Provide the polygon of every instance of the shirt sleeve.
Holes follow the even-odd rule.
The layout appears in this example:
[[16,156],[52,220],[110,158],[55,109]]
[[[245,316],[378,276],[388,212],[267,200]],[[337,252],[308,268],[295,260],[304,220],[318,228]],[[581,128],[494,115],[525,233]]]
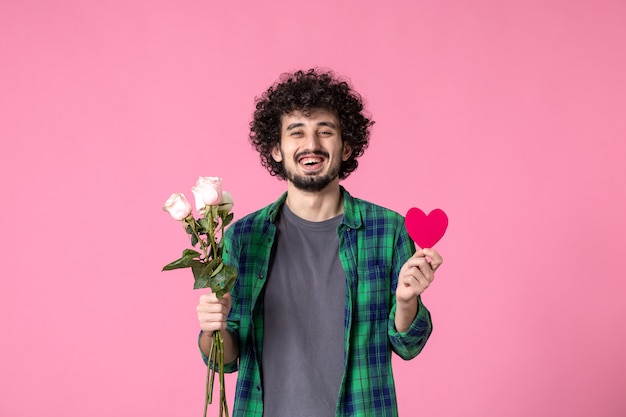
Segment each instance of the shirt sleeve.
[[408,360],[417,356],[421,351],[425,345],[432,331],[432,323],[430,313],[424,305],[418,296],[418,312],[414,320],[406,332],[398,332],[395,327],[396,303],[393,304],[388,324],[389,332],[389,337],[393,351],[403,359]]
[[421,297],[418,297],[418,313],[406,332],[398,332],[395,327],[396,305],[395,290],[398,284],[398,277],[401,269],[404,264],[415,252],[415,246],[403,225],[398,230],[395,247],[393,263],[393,273],[391,301],[392,305],[389,316],[388,327],[388,333],[390,342],[393,350],[397,355],[406,360],[412,359],[419,354],[425,345],[432,331],[432,323],[430,313],[422,302]]
[[[224,365],[224,372],[227,373],[232,373],[237,371],[238,369],[238,358],[233,361]],[[209,359],[200,348],[200,353],[203,360],[206,365],[211,367],[212,368],[215,366],[212,362],[209,366]],[[198,346],[200,346],[200,337],[202,336],[202,332],[200,332],[198,338]],[[218,367],[216,367],[216,370],[218,370]]]

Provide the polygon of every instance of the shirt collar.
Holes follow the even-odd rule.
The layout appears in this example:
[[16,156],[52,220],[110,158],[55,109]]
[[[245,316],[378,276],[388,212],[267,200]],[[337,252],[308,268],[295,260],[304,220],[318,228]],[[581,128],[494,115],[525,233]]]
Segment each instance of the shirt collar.
[[[361,228],[362,222],[361,212],[359,206],[355,200],[343,186],[339,186],[343,196],[343,202],[344,208],[342,225],[343,223],[348,227],[355,229]],[[285,201],[287,196],[287,192],[285,192],[273,203],[269,206],[267,218],[269,222],[274,223],[281,208]]]
[[359,206],[356,201],[342,185],[341,190],[343,194],[344,213],[343,220],[343,224],[353,229],[357,229],[361,227],[362,223],[361,211]]

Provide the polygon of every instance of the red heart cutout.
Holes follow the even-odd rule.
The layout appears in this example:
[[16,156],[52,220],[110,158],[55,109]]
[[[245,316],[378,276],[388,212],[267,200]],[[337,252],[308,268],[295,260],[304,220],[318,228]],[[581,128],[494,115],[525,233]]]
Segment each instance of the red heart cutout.
[[405,226],[409,235],[420,248],[431,248],[442,238],[446,231],[448,224],[448,218],[444,211],[440,209],[434,209],[427,215],[421,210],[417,208],[410,208],[405,217]]

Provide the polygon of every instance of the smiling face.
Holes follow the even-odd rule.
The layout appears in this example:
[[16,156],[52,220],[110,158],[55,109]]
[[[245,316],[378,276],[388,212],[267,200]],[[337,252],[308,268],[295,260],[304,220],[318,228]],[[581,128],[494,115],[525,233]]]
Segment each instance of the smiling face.
[[297,188],[304,191],[320,191],[334,181],[338,181],[341,163],[349,158],[352,151],[350,146],[343,143],[338,119],[333,113],[319,108],[305,113],[298,111],[283,115],[281,119],[281,137],[280,146],[273,149],[272,154],[273,159],[283,164],[287,179]]

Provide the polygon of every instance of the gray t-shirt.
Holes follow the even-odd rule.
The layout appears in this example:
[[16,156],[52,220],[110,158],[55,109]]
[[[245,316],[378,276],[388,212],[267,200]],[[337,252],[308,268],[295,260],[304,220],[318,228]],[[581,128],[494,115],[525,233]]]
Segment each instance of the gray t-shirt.
[[341,215],[323,222],[310,222],[298,217],[284,204],[277,223],[278,229],[276,245],[265,291],[264,308],[264,330],[262,364],[262,374],[264,398],[264,415],[271,417],[334,417],[340,384],[343,375],[344,347],[344,319],[346,278],[338,254],[338,238],[336,230],[342,219]]

